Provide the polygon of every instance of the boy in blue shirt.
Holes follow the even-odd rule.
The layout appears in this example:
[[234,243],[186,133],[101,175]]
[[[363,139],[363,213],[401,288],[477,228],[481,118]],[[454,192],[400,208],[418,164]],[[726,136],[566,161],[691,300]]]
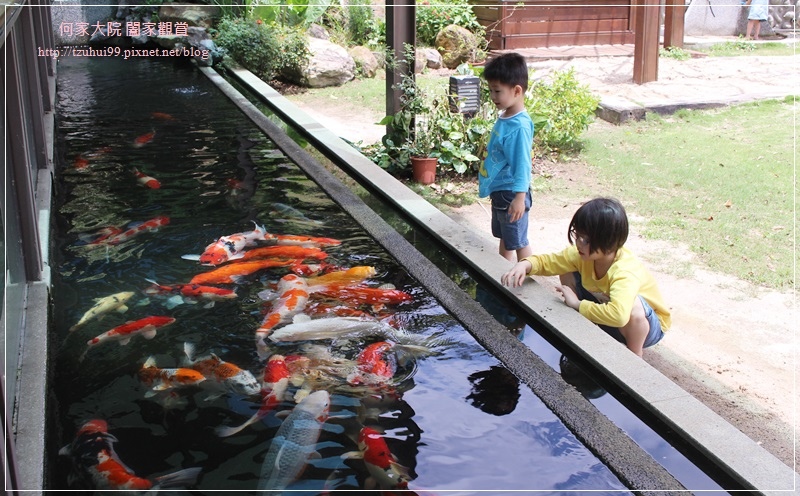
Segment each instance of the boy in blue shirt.
[[488,84],[492,101],[501,112],[493,127],[487,147],[487,155],[479,171],[479,197],[490,196],[492,207],[492,234],[499,239],[499,254],[511,261],[520,260],[533,254],[527,238],[528,225],[528,212],[533,201],[530,192],[531,170],[531,154],[534,130],[534,126],[524,106],[524,95],[528,85],[528,68],[523,57],[515,53],[507,53],[494,58],[486,64],[483,75]]

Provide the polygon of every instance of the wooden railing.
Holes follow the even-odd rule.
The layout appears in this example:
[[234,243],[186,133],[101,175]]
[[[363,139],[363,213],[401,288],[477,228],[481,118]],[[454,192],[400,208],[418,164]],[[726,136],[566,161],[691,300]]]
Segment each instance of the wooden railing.
[[35,6],[28,0],[15,3],[3,2],[0,20],[0,67],[5,85],[2,104],[4,113],[5,173],[0,180],[3,187],[3,231],[2,246],[5,252],[4,315],[0,324],[6,351],[2,364],[4,401],[0,412],[4,427],[3,438],[5,448],[1,456],[5,467],[5,488],[7,492],[19,489],[41,489],[42,458],[19,455],[23,463],[17,463],[17,424],[20,403],[28,400],[19,389],[20,352],[26,332],[45,333],[44,329],[22,331],[31,321],[27,315],[30,284],[42,281],[46,249],[40,237],[40,201],[49,202],[50,191],[47,187],[46,199],[37,198],[37,189],[41,180],[49,184],[52,167],[52,145],[55,59],[52,55],[54,46],[49,3],[38,1]]

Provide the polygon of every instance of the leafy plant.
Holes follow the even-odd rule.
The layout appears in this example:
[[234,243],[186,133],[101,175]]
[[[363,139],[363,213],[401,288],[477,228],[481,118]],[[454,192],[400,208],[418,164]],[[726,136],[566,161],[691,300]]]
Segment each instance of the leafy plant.
[[483,26],[479,23],[471,6],[462,0],[437,0],[433,2],[424,0],[417,5],[416,14],[416,32],[418,44],[429,46],[434,46],[436,37],[440,30],[448,25],[455,24],[464,28],[475,34],[477,38],[483,39],[485,32]]
[[300,32],[295,29],[278,25],[267,26],[260,19],[256,20],[241,18],[232,18],[228,17],[221,20],[217,26],[216,31],[215,42],[224,49],[226,53],[256,75],[267,81],[274,79],[283,71],[297,70],[307,62],[309,54],[305,38]]
[[599,101],[591,92],[587,86],[579,84],[574,73],[574,69],[562,72],[551,73],[552,82],[548,84],[542,80],[537,80],[529,88],[526,94],[525,105],[534,122],[535,129],[534,148],[541,148],[553,151],[565,151],[576,150],[580,148],[579,138],[593,120]]
[[260,19],[263,23],[270,24],[277,24],[294,27],[301,26],[305,27],[316,21],[321,17],[330,4],[332,0],[320,0],[310,3],[309,0],[255,0],[251,1],[247,1],[247,16],[256,19]]
[[682,48],[674,46],[670,46],[665,48],[663,47],[659,49],[659,56],[670,58],[677,60],[687,60],[691,58],[691,54],[686,50]]

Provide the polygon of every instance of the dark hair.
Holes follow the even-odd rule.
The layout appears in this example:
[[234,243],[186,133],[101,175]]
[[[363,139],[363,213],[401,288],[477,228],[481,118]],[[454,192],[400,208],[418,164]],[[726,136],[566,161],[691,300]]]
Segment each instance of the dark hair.
[[574,215],[569,225],[568,240],[570,244],[574,244],[576,237],[576,233],[587,236],[589,244],[589,253],[600,251],[604,253],[615,252],[624,245],[627,239],[629,230],[627,216],[624,208],[619,201],[612,198],[599,197],[591,200],[580,207]]
[[486,63],[483,73],[484,78],[488,81],[496,81],[513,87],[517,85],[521,86],[524,92],[528,87],[528,70],[525,58],[514,52],[500,55],[492,59]]

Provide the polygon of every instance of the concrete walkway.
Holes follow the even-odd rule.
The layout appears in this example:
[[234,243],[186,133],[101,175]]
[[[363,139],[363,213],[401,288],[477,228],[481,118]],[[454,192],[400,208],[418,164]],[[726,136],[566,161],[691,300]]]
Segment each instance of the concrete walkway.
[[[685,61],[659,56],[657,81],[641,84],[633,83],[633,45],[603,45],[521,49],[515,51],[526,57],[536,79],[546,77],[552,72],[574,69],[577,79],[588,86],[601,99],[598,116],[607,121],[616,123],[643,118],[647,111],[669,114],[683,108],[710,108],[751,101],[778,98],[800,94],[800,69],[797,56],[764,56],[748,55],[733,57],[719,57],[705,56],[696,50],[720,43],[738,41],[737,37],[685,37],[685,48],[698,56]],[[786,38],[777,42],[796,45],[797,38]],[[760,40],[752,43],[761,44],[769,42]]]

